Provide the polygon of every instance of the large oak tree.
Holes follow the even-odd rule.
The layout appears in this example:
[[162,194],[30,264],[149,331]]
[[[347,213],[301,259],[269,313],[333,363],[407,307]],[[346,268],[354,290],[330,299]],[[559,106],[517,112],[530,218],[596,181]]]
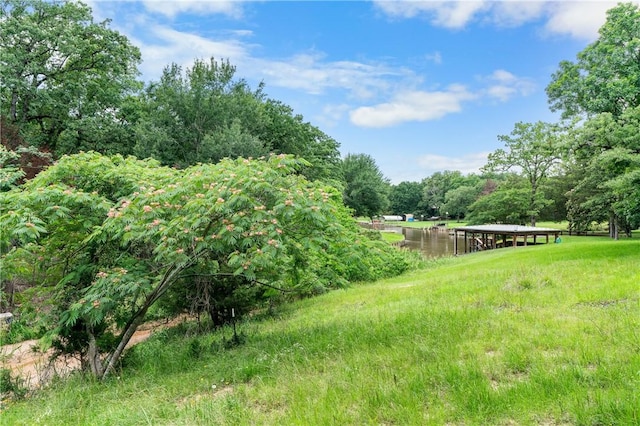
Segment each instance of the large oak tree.
[[569,193],[568,202],[569,220],[578,228],[587,228],[591,223],[609,221],[610,236],[617,238],[620,230],[628,231],[638,225],[639,207],[637,188],[640,150],[638,143],[638,108],[640,104],[640,6],[630,3],[622,3],[608,11],[605,24],[600,28],[598,39],[579,52],[575,62],[563,61],[548,87],[547,92],[552,110],[561,111],[564,117],[575,117],[584,119],[576,129],[567,158],[567,168],[577,184]]
[[565,118],[580,115],[591,115],[606,112],[618,117],[626,108],[640,105],[640,8],[634,3],[623,3],[609,10],[605,24],[600,28],[598,39],[579,52],[575,62],[565,60],[560,63],[558,71],[553,74],[551,82],[546,89],[552,110],[561,112]]
[[294,113],[289,106],[266,97],[262,83],[255,91],[251,89],[246,81],[235,76],[236,68],[227,61],[210,60],[196,60],[192,66],[185,69],[174,63],[166,67],[159,81],[150,83],[143,93],[142,114],[136,125],[137,142],[134,153],[140,157],[153,157],[167,165],[184,167],[201,162],[217,162],[223,158],[258,157],[269,153],[297,155],[309,161],[310,165],[303,168],[303,173],[310,178],[336,179],[339,162],[338,143]]
[[487,164],[483,169],[493,172],[505,172],[510,171],[521,173],[528,183],[529,196],[526,206],[529,212],[529,218],[531,226],[535,226],[537,218],[541,210],[547,203],[541,195],[540,187],[548,178],[559,158],[561,146],[561,134],[558,126],[543,122],[529,123],[518,122],[510,135],[500,135],[499,139],[505,143],[505,149],[498,149],[489,155]]
[[0,6],[0,114],[19,128],[22,136],[29,145],[42,147],[53,153],[59,153],[61,137],[65,139],[64,152],[74,152],[96,130],[117,123],[119,108],[124,98],[139,85],[136,81],[140,52],[126,37],[109,28],[109,21],[94,23],[90,8],[77,1],[52,2],[41,0],[3,0]]

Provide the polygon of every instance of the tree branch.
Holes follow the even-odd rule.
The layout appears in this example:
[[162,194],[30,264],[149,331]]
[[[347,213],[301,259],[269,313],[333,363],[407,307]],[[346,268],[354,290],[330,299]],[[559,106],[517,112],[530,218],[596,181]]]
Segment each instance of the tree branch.
[[[189,274],[178,276],[177,279],[193,277],[205,277],[226,276],[233,277],[244,276],[242,275],[236,275],[232,273],[226,273],[204,274],[195,273],[193,274]],[[256,284],[276,290],[283,293],[295,293],[295,290],[290,290],[282,288],[254,279],[252,280],[247,280],[250,282]]]

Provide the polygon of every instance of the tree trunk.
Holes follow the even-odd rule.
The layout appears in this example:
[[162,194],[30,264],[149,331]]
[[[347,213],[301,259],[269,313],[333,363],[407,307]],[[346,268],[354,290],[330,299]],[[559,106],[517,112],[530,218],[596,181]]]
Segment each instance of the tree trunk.
[[537,184],[534,182],[531,183],[532,186],[530,202],[530,209],[531,213],[530,218],[530,223],[532,227],[536,227],[536,221],[537,215],[538,214],[534,213],[536,205]]
[[91,370],[92,374],[97,377],[102,377],[104,370],[97,345],[96,341],[95,336],[91,327],[87,326],[87,332],[89,340],[87,355],[87,360]]
[[610,216],[609,223],[609,234],[610,238],[617,240],[619,239],[619,230],[617,216],[616,218],[615,214],[611,214]]
[[12,92],[12,97],[10,109],[10,119],[12,123],[16,123],[17,121],[17,110],[18,96],[16,92]]
[[108,358],[108,362],[102,373],[96,377],[103,379],[105,379],[111,371],[112,371],[127,345],[137,329],[142,324],[147,310],[149,306],[146,302],[144,307],[138,311],[127,325],[123,333],[120,338],[119,344],[112,354]]
[[141,308],[135,312],[125,327],[117,347],[114,351],[108,358],[108,362],[100,378],[105,379],[115,366],[138,327],[142,324],[147,311],[173,284],[180,273],[190,266],[195,262],[196,256],[191,261],[185,264],[177,266],[167,271],[159,285],[147,296]]

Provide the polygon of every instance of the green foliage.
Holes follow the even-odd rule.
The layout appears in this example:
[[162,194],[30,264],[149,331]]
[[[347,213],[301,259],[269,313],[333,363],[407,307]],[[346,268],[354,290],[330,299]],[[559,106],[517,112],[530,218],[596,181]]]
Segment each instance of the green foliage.
[[0,343],[8,345],[42,337],[46,332],[46,324],[42,321],[42,317],[34,317],[30,311],[32,311],[31,303],[27,301],[20,308],[20,317],[14,317],[9,327],[4,327],[0,329]]
[[593,115],[601,113],[609,113],[616,117],[622,114],[626,108],[640,106],[640,64],[637,57],[640,46],[640,10],[637,4],[629,3],[621,3],[609,10],[605,24],[599,29],[599,38],[577,54],[577,62],[562,61],[559,66],[546,90],[553,111],[562,111],[564,118],[578,116],[582,114]]
[[426,213],[422,203],[423,187],[422,183],[404,181],[397,185],[392,185],[390,189],[389,198],[390,203],[389,212],[395,214],[413,214],[417,216]]
[[302,121],[302,117],[293,114],[291,107],[265,97],[262,84],[253,92],[245,80],[235,78],[235,67],[227,61],[217,61],[212,57],[209,61],[196,60],[191,68],[184,70],[176,64],[172,64],[164,69],[161,79],[148,85],[139,106],[141,113],[136,119],[135,130],[137,141],[134,152],[139,158],[152,157],[166,165],[184,167],[206,162],[217,162],[224,158],[255,158],[273,153],[286,153],[305,158],[311,162],[301,167],[300,171],[311,179],[337,179],[336,169],[339,161],[338,144],[318,129]]
[[[309,163],[284,155],[255,160],[227,158],[216,165],[202,164],[180,170],[160,166],[158,162],[117,156],[105,157],[95,153],[84,153],[64,158],[21,188],[0,195],[0,226],[11,231],[2,233],[2,269],[6,279],[24,278],[31,261],[40,286],[49,289],[52,321],[58,325],[51,332],[60,351],[78,353],[97,376],[105,373],[91,349],[110,353],[107,370],[112,369],[129,339],[150,308],[167,294],[173,296],[173,307],[186,307],[187,303],[180,303],[180,294],[188,300],[208,294],[205,307],[218,325],[227,321],[230,310],[236,308],[238,315],[281,293],[300,296],[342,286],[351,281],[368,280],[399,273],[412,266],[407,256],[380,241],[371,241],[361,234],[336,190],[322,183],[308,181],[297,172]],[[114,343],[108,335],[114,326],[124,331]]]
[[342,168],[344,183],[343,195],[344,203],[353,210],[354,217],[361,216],[372,217],[381,214],[386,210],[389,203],[388,197],[389,189],[389,183],[377,166],[374,159],[370,156],[365,154],[349,154],[343,159]]
[[552,109],[562,112],[564,117],[587,117],[573,133],[567,164],[568,174],[574,186],[568,191],[567,214],[573,228],[580,230],[587,229],[593,223],[609,222],[610,236],[617,238],[620,229],[628,233],[640,224],[636,171],[638,167],[637,157],[640,151],[637,140],[639,125],[638,120],[640,68],[636,55],[640,46],[640,10],[636,4],[622,3],[608,10],[606,23],[599,29],[599,38],[579,53],[576,62],[563,61],[548,87],[547,92]]
[[[480,198],[469,206],[469,214],[465,217],[470,225],[476,224],[499,223],[518,224],[523,225],[527,224],[531,217],[532,213],[529,209],[531,194],[525,180],[517,176],[513,175],[493,192]],[[544,201],[539,195],[537,205],[544,206]]]
[[24,171],[20,169],[19,165],[17,163],[19,159],[20,155],[12,150],[8,150],[4,145],[0,144],[0,191],[4,191],[14,186],[24,175]]
[[292,154],[307,160],[311,164],[300,169],[309,180],[323,180],[337,187],[342,180],[341,171],[341,160],[339,150],[339,143],[316,127],[304,121],[302,116],[294,113],[291,107],[273,99],[267,99],[264,103],[265,125],[259,137],[268,146],[272,147],[274,154]]
[[524,123],[520,122],[515,125],[514,129],[510,135],[502,135],[498,138],[504,142],[507,150],[499,149],[489,155],[488,162],[484,169],[490,172],[499,172],[516,171],[527,179],[530,195],[526,204],[526,208],[529,212],[531,226],[535,226],[539,214],[543,207],[551,201],[545,199],[541,187],[552,173],[559,160],[561,151],[561,127],[542,122],[530,123]]
[[300,301],[276,309],[277,316],[259,315],[238,324],[238,334],[247,338],[241,345],[228,345],[233,333],[230,326],[208,333],[194,333],[195,323],[187,323],[153,334],[150,339],[128,350],[118,376],[101,383],[78,375],[56,383],[24,401],[8,404],[1,417],[6,424],[265,424],[399,424],[403,425],[448,424],[491,425],[586,424],[636,425],[640,410],[638,390],[640,307],[637,302],[639,241],[631,239],[617,242],[599,238],[563,237],[563,243],[508,250],[496,250],[451,258],[425,270]]
[[0,368],[0,397],[3,401],[7,396],[17,399],[22,399],[27,395],[28,389],[25,385],[22,379],[13,375],[10,369],[4,368]]
[[576,183],[573,179],[572,175],[569,173],[565,163],[561,172],[549,178],[540,188],[544,194],[544,198],[551,202],[540,210],[539,219],[543,221],[561,222],[567,219],[567,209],[568,195]]
[[594,222],[610,222],[611,237],[616,237],[619,229],[628,233],[640,225],[640,199],[637,192],[638,174],[640,167],[640,144],[637,136],[640,129],[640,107],[626,109],[618,118],[608,113],[600,114],[591,118],[574,130],[572,141],[572,152],[570,172],[576,181],[574,188],[569,192],[568,203],[568,215],[575,228],[584,229]]
[[[6,0],[1,3],[0,44],[2,59],[0,68],[0,114],[19,127],[23,136],[31,145],[48,147],[52,153],[59,153],[60,149],[76,153],[87,139],[93,139],[92,133],[102,132],[104,144],[108,142],[109,129],[117,125],[117,119],[114,115],[127,92],[136,88],[137,65],[140,60],[140,52],[122,35],[108,27],[108,22],[94,23],[89,6],[76,2],[51,2],[39,0]],[[63,147],[58,145],[64,139]]]
[[447,170],[442,172],[437,172],[422,181],[423,191],[423,202],[429,210],[429,214],[433,216],[444,216],[445,211],[444,207],[446,193],[466,184],[466,180],[460,171],[453,171]]
[[448,212],[448,216],[460,219],[466,216],[471,205],[479,198],[484,185],[484,180],[475,186],[464,185],[448,191],[445,195],[445,202],[442,208],[445,212]]

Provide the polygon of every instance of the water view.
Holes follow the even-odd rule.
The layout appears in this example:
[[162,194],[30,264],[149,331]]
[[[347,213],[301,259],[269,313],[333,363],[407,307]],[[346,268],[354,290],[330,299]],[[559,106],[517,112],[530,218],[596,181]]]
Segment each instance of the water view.
[[[449,229],[445,228],[438,228],[430,229],[434,226],[429,222],[425,222],[425,228],[409,228],[400,226],[388,225],[384,225],[379,229],[387,231],[392,231],[404,235],[406,244],[404,247],[414,250],[418,250],[426,257],[435,257],[450,256],[454,255],[454,236],[449,234]],[[464,238],[459,236],[458,241],[459,247],[464,247]]]

